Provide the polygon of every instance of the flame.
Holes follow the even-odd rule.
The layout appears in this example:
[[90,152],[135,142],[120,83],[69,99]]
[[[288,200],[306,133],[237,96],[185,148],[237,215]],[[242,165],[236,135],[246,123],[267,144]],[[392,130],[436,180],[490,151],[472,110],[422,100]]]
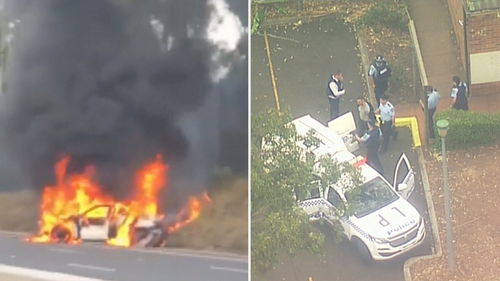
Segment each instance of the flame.
[[[39,226],[39,234],[27,240],[31,242],[62,242],[76,244],[80,242],[74,220],[78,220],[83,225],[88,224],[91,219],[103,219],[116,226],[116,236],[106,241],[107,245],[122,246],[127,247],[132,245],[134,226],[139,219],[158,221],[164,216],[159,213],[157,200],[159,196],[159,192],[165,187],[167,182],[168,166],[163,163],[161,155],[158,155],[155,161],[144,166],[136,175],[136,188],[131,200],[126,202],[117,202],[113,198],[102,193],[99,185],[93,179],[95,168],[89,167],[81,174],[67,175],[67,166],[71,158],[67,155],[55,165],[56,185],[45,187],[42,194],[41,211]],[[187,205],[178,216],[179,221],[172,226],[168,227],[169,232],[175,231],[199,217],[202,206],[201,200],[196,197],[190,197]],[[211,202],[208,196],[205,192],[202,196],[204,201]]]

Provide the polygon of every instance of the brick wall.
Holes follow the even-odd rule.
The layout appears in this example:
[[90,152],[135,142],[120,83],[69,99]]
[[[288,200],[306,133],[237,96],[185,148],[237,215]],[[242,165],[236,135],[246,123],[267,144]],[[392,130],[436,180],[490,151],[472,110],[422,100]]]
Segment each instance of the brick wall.
[[456,37],[456,40],[459,45],[461,57],[461,59],[464,69],[466,69],[465,62],[466,64],[465,53],[464,26],[459,24],[459,20],[463,22],[463,6],[461,0],[447,0],[454,32]]
[[471,85],[471,87],[470,91],[472,96],[477,94],[478,95],[498,94],[500,94],[500,82],[493,82],[491,83],[487,83]]
[[488,52],[496,51],[500,51],[500,17],[497,16],[497,13],[492,13],[488,14],[484,14],[470,15],[469,18],[468,32],[469,36],[468,38],[469,44],[469,54],[481,53]]
[[[497,16],[497,13],[480,13],[469,15],[468,28],[469,54],[483,53],[487,52],[500,51],[500,17]],[[471,95],[479,95],[496,94],[500,93],[500,82],[493,82],[491,83],[486,83],[474,85],[471,85]]]

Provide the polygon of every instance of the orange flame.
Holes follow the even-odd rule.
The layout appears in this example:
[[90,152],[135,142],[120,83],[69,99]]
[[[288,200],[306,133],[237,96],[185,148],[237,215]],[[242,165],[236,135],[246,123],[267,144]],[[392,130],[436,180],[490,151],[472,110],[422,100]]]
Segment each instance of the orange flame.
[[[135,194],[129,202],[117,202],[110,197],[102,193],[99,185],[92,180],[94,169],[89,167],[84,173],[67,176],[66,172],[70,157],[65,157],[55,165],[55,173],[58,183],[54,186],[45,186],[42,196],[39,235],[27,239],[32,242],[56,242],[62,240],[67,243],[80,243],[73,219],[80,219],[83,226],[91,219],[105,219],[111,224],[116,225],[116,236],[105,242],[110,245],[127,247],[133,245],[132,236],[134,225],[139,219],[158,220],[163,217],[158,211],[157,199],[160,191],[166,184],[167,180],[168,166],[163,164],[161,156],[157,155],[156,161],[148,164],[137,173]],[[198,218],[201,211],[201,201],[193,196],[186,207],[180,214],[183,220],[168,228],[169,232],[174,231]],[[202,198],[207,202],[211,202],[206,192]],[[110,208],[99,208],[99,206],[105,206]]]

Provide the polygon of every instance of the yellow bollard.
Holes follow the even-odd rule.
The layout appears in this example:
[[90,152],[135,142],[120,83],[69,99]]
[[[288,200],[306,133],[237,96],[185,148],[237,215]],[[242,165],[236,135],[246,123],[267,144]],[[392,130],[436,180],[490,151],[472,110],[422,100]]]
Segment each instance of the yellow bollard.
[[313,281],[312,276],[311,278],[310,276],[308,281]]

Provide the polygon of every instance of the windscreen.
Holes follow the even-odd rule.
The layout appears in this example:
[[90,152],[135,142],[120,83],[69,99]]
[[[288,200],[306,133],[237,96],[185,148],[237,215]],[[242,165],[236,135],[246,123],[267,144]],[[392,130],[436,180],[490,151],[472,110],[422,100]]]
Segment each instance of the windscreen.
[[351,190],[346,192],[345,195],[349,205],[353,206],[354,210],[354,215],[358,218],[365,216],[395,201],[399,198],[393,189],[383,180],[379,177],[377,177],[367,182],[361,187],[359,191]]

